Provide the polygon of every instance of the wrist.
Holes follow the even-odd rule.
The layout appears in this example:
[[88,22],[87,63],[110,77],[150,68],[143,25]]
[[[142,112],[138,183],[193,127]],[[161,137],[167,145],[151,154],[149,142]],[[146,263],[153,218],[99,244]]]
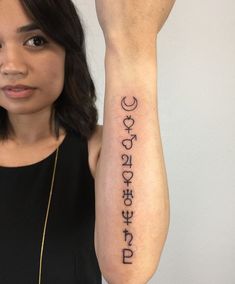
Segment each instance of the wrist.
[[136,40],[131,39],[125,40],[121,39],[115,40],[110,40],[106,42],[105,58],[105,61],[109,59],[110,57],[114,58],[120,62],[120,63],[124,61],[127,62],[125,63],[130,62],[132,64],[143,62],[156,61],[157,55],[157,48],[156,41],[151,41],[149,40],[144,42],[144,41],[140,42]]
[[[133,87],[140,92],[142,90],[146,91],[146,88],[152,89],[151,82],[155,82],[157,75],[157,63],[156,48],[147,53],[145,52],[133,52],[131,54],[122,48],[118,48],[115,44],[115,48],[107,48],[105,55],[105,76],[106,80],[112,83],[112,86],[116,88],[117,90],[125,88],[129,89],[129,86],[133,91]],[[150,86],[148,86],[150,82]]]
[[156,54],[156,48],[157,38],[154,36],[149,35],[151,34],[145,35],[141,35],[140,33],[136,35],[121,32],[115,32],[111,33],[105,34],[105,37],[106,51],[115,54],[122,56],[126,55],[130,56],[134,56],[138,55],[139,56],[154,55],[155,52]]

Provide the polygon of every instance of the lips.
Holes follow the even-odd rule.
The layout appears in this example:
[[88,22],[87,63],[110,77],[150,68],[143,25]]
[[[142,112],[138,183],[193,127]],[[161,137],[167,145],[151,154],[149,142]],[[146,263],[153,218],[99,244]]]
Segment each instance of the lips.
[[10,85],[6,85],[8,86],[4,86],[2,89],[6,91],[14,91],[18,92],[16,91],[21,91],[29,89],[34,89],[33,87],[24,85],[14,85],[16,86]]
[[32,95],[34,92],[36,88],[34,88],[26,86],[19,85],[17,86],[5,86],[3,89],[4,94],[9,98],[13,99],[26,98]]
[[20,91],[26,90],[31,88],[5,88],[4,90],[17,91],[15,92]]

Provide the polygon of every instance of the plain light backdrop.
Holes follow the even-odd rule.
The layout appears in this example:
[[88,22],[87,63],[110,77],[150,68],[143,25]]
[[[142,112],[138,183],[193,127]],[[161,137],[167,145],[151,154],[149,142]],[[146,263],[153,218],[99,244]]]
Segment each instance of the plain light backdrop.
[[[158,103],[160,124],[164,155],[167,172],[171,206],[171,218],[169,231],[158,269],[149,284],[235,284],[235,142],[235,0],[219,1],[211,0],[201,1],[177,0],[166,23],[158,35],[157,45],[158,61]],[[97,105],[99,112],[99,124],[103,124],[103,106],[105,90],[104,60],[105,44],[102,31],[97,20],[95,5],[95,0],[76,0],[75,2],[82,20],[85,31],[88,61],[98,96]]]

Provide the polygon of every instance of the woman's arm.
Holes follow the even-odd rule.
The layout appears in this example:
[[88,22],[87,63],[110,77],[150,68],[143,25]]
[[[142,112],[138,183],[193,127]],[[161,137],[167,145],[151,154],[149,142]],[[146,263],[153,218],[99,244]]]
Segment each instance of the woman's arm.
[[167,179],[162,148],[158,115],[157,94],[157,63],[156,40],[152,37],[128,37],[121,33],[110,33],[106,33],[105,75],[106,81],[105,92],[103,132],[100,156],[97,165],[95,178],[96,208],[95,243],[97,256],[102,273],[109,284],[144,284],[149,280],[157,269],[169,226],[169,201]]

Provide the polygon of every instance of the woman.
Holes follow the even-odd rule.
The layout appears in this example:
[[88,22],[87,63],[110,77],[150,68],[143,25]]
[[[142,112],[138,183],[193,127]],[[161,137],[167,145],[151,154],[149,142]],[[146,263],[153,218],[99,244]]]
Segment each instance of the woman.
[[88,69],[85,52],[84,35],[77,11],[70,0],[0,0],[0,196],[0,240],[0,283],[86,283],[101,283],[101,272],[108,283],[147,283],[157,269],[169,226],[169,200],[166,174],[162,149],[156,99],[157,88],[156,79],[156,44],[157,34],[166,20],[174,4],[174,0],[96,0],[97,16],[103,32],[106,45],[105,62],[106,85],[105,89],[104,126],[97,125],[96,95],[93,82]]

